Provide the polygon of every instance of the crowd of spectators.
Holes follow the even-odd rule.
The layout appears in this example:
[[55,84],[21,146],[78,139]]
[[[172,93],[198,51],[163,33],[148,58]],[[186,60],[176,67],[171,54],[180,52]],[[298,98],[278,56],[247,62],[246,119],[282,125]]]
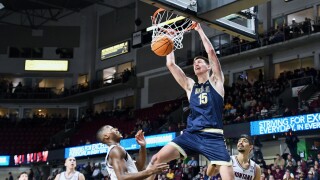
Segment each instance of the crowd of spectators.
[[[156,104],[153,107],[134,111],[132,108],[123,108],[117,107],[113,110],[103,110],[94,113],[93,108],[87,108],[87,109],[80,118],[79,121],[75,122],[75,127],[76,132],[72,136],[65,138],[56,139],[52,138],[49,144],[46,145],[46,149],[56,149],[65,147],[89,144],[97,142],[95,135],[96,130],[98,130],[101,125],[109,124],[118,127],[124,138],[130,138],[134,137],[138,130],[142,129],[146,135],[156,134],[168,132],[173,132],[177,131],[177,126],[180,127],[184,126],[185,128],[185,123],[180,123],[176,124],[169,121],[169,114],[177,109],[180,105],[182,100],[180,99]],[[88,127],[90,127],[90,133],[88,133]]]
[[56,95],[53,90],[55,88],[41,88],[37,85],[34,86],[24,85],[20,82],[15,86],[14,87],[13,82],[8,80],[4,78],[3,78],[1,79],[0,80],[0,98],[5,99],[47,99],[55,97],[57,97],[57,93]]
[[88,161],[87,164],[81,165],[78,166],[77,170],[83,174],[85,175],[86,180],[94,180],[109,179],[109,175],[107,171],[106,169],[105,171],[105,163],[103,166],[100,162],[92,163]]
[[281,155],[277,154],[273,164],[267,165],[264,164],[259,162],[258,164],[260,165],[262,173],[261,176],[262,176],[261,180],[268,180],[272,179],[277,180],[284,180],[282,179],[291,180],[318,180],[320,171],[319,165],[320,161],[320,153],[317,154],[316,157],[311,156],[308,156],[307,160],[303,159],[303,158],[299,160],[295,160],[291,155],[292,154],[285,154]]
[[[277,155],[273,164],[267,165],[262,156],[257,155],[256,161],[262,168],[262,179],[270,180],[275,179],[277,180],[282,179],[302,179],[313,180],[318,179],[320,171],[318,163],[319,165],[320,152],[316,158],[309,156],[307,160],[302,159],[296,160],[289,154]],[[265,82],[255,82],[252,86],[248,81],[244,81],[236,84],[226,91],[226,99],[230,104],[238,102],[247,113],[252,111],[247,109],[257,109],[258,105],[263,105],[271,101],[273,96],[267,93],[279,94],[281,91],[281,87],[272,81],[268,84]],[[188,179],[196,180],[209,179],[222,179],[218,176],[214,177],[207,177],[205,173],[206,171],[206,166],[199,166],[198,161],[194,158],[184,161],[180,159],[180,160],[170,162],[170,169],[169,169],[156,177],[160,180],[175,179],[179,180]],[[103,178],[108,180],[108,175],[101,164],[96,164],[92,165],[88,164],[87,166],[79,166],[79,170],[87,177],[85,178],[94,180]],[[175,110],[179,103],[177,102],[170,103],[166,103],[162,108],[165,112],[159,113],[155,120],[158,122],[158,118],[162,118],[162,123],[166,124],[169,120],[167,117],[171,112]],[[152,125],[153,120],[147,117],[146,117],[135,120],[135,129],[144,129],[145,132],[154,132]],[[177,128],[185,126],[184,122],[179,122],[175,128]],[[87,139],[80,144],[91,144],[90,140]],[[101,118],[101,115],[97,115],[96,113],[90,113],[96,118]],[[68,146],[69,140],[68,138],[66,143],[61,146]],[[42,117],[35,114],[34,118],[40,118]],[[169,123],[168,130],[174,125]],[[263,114],[260,110],[260,118],[263,118]],[[258,99],[256,101],[252,100],[251,96]],[[245,100],[244,103],[241,103],[241,99]],[[225,108],[227,114],[232,112],[228,112]],[[262,106],[261,110],[265,109]],[[251,101],[249,104],[247,100]]]
[[271,27],[269,30],[266,34],[262,34],[260,35],[263,40],[262,39],[262,43],[266,45],[271,44],[272,44],[299,37],[303,35],[308,35],[314,32],[311,23],[311,19],[307,18],[305,18],[305,21],[298,23],[294,20],[292,20],[291,25],[286,25],[288,24],[284,23],[283,26],[278,26],[275,28]]
[[[282,105],[282,99],[279,100],[279,110],[275,112],[270,111],[272,104],[276,103],[277,98],[283,90],[293,84],[290,80],[305,77],[313,77],[313,82],[317,83],[319,74],[314,68],[303,68],[292,71],[286,71],[280,74],[279,79],[273,80],[263,81],[262,71],[260,71],[259,78],[256,82],[250,82],[245,78],[240,78],[230,87],[225,87],[224,124],[232,124],[252,121],[255,120],[270,118],[274,115],[292,116],[293,115],[317,112],[320,106],[320,96],[310,103],[303,99],[296,111]],[[186,127],[185,120],[171,118],[170,113],[177,109],[186,98],[175,101],[161,105],[156,105],[145,110],[138,110],[125,106],[122,108],[116,107],[112,110],[102,110],[99,112],[95,112],[89,107],[86,111],[81,114],[79,119],[74,121],[69,120],[65,117],[61,117],[61,115],[56,115],[44,116],[40,114],[34,114],[32,118],[23,119],[21,120],[12,114],[3,115],[1,123],[13,125],[26,126],[38,126],[37,122],[40,122],[39,128],[50,126],[58,122],[57,119],[63,119],[63,122],[58,121],[65,126],[69,123],[76,124],[76,127],[84,122],[90,122],[99,120],[120,119],[133,122],[129,129],[122,129],[125,138],[133,137],[138,129],[143,129],[148,134],[156,133],[175,132],[182,130]],[[73,143],[69,138],[60,139],[59,141],[52,139],[50,143],[46,145],[46,149],[54,149],[69,146],[87,144],[88,141],[93,143],[97,142],[93,139],[85,136],[79,139],[77,143]]]
[[313,68],[307,67],[305,68],[295,69],[292,71],[285,71],[279,74],[278,82],[283,83],[284,83],[288,82],[292,88],[293,87],[294,87],[302,85],[309,84],[317,82],[317,83],[320,82],[319,79],[319,72]]
[[246,80],[242,80],[235,83],[230,87],[225,87],[225,94],[224,117],[224,124],[231,124],[243,122],[248,122],[253,120],[269,118],[271,115],[268,110],[275,101],[277,96],[285,89],[285,84],[279,84],[276,80],[264,81],[257,81],[252,84]]
[[[272,117],[270,110],[271,105],[275,103],[276,98],[285,88],[290,86],[290,80],[308,76],[312,76],[317,81],[318,72],[312,68],[303,68],[292,71],[286,71],[280,74],[279,78],[275,80],[263,81],[263,76],[261,70],[260,72],[259,79],[255,82],[249,82],[246,77],[240,79],[230,87],[225,87],[224,123],[225,124],[232,124],[268,118]],[[150,113],[144,113],[139,116],[135,115],[135,111],[129,107],[119,108],[121,107],[116,107],[112,110],[102,110],[99,112],[94,112],[92,108],[88,108],[80,117],[76,122],[72,122],[65,119],[64,123],[73,123],[80,124],[84,122],[92,122],[101,119],[115,118],[116,119],[125,119],[129,121],[134,121],[134,125],[123,133],[125,138],[133,137],[138,129],[143,129],[146,134],[172,132],[176,132],[184,129],[186,125],[185,121],[177,120],[172,120],[170,113],[177,109],[182,103],[180,101],[166,104],[158,109],[162,109],[162,112],[156,112],[150,108]],[[285,116],[295,115],[297,113],[308,113],[320,108],[320,95],[319,98],[311,102],[310,104],[303,100],[300,104],[298,111],[292,111],[287,107],[283,107],[281,114]],[[58,140],[52,139],[51,143],[46,147],[49,149],[53,149],[60,148],[72,145],[80,145],[87,144],[87,142],[97,142],[93,139],[83,137],[75,144],[71,142],[70,138],[66,138]],[[64,119],[58,116],[55,118],[47,116],[43,117],[39,114],[34,114],[33,118],[12,121],[17,122],[22,125],[33,125],[33,122],[42,122],[42,126],[50,126],[56,118]],[[10,122],[16,117],[12,115],[6,115],[1,118]]]
[[[267,164],[261,156],[254,160],[261,168],[261,180],[318,180],[319,178],[320,169],[319,165],[320,161],[320,151],[309,154],[306,159],[302,158],[297,159],[293,157],[290,153],[278,154],[274,156],[273,162]],[[156,180],[222,180],[219,174],[213,177],[207,177],[206,172],[207,166],[200,166],[198,159],[193,156],[189,156],[186,160],[182,158],[169,162],[169,168],[165,171],[157,175]],[[76,170],[84,174],[85,178],[89,180],[110,180],[110,178],[104,163],[97,162],[93,163],[89,161],[84,164],[78,164]],[[28,174],[29,178],[34,177],[30,179],[40,179],[44,175],[40,168],[35,167],[35,173],[31,168]],[[62,171],[62,169],[53,169],[48,179],[53,180],[56,175]]]
[[[35,113],[32,118],[20,119],[12,114],[7,114],[0,117],[2,119],[1,124],[5,126],[10,125],[25,127],[34,127],[39,126],[39,128],[50,127],[58,122],[64,126],[69,123],[73,123],[80,124],[84,122],[90,122],[98,120],[119,119],[135,122],[127,129],[122,129],[125,138],[133,137],[138,129],[143,129],[146,134],[172,132],[176,132],[184,129],[186,125],[184,120],[175,120],[170,117],[170,113],[180,107],[184,98],[177,101],[173,101],[169,103],[158,104],[148,109],[135,111],[131,108],[125,106],[124,108],[116,107],[112,110],[103,110],[95,113],[91,107],[81,115],[78,121],[74,122],[58,114],[56,115],[45,116]],[[241,78],[230,87],[225,87],[224,123],[225,124],[232,124],[256,120],[269,118],[275,115],[270,112],[271,106],[284,89],[295,84],[290,80],[306,77],[312,77],[315,84],[319,81],[319,74],[314,68],[303,68],[292,71],[286,71],[280,74],[279,79],[273,80],[263,81],[262,70],[260,72],[258,81],[253,82],[249,82],[247,78]],[[297,110],[291,110],[290,108],[282,106],[281,99],[279,102],[280,115],[287,116],[314,112],[318,112],[320,105],[320,95],[318,98],[310,102],[303,100]],[[77,143],[72,143],[71,138],[64,138],[60,140],[51,139],[50,144],[46,143],[45,149],[53,149],[76,145],[80,145],[97,142],[96,140],[88,137],[83,136]]]
[[47,88],[41,87],[37,84],[33,86],[25,85],[20,82],[15,86],[14,86],[13,82],[7,79],[3,78],[0,79],[0,98],[3,99],[42,99],[59,98],[77,94],[104,87],[116,84],[122,83],[126,83],[130,78],[135,75],[133,69],[129,70],[130,69],[125,69],[122,73],[116,74],[111,78],[103,80],[95,80],[91,82],[87,82],[79,84],[74,85],[69,88],[58,89],[49,87]]
[[231,43],[224,44],[216,48],[219,52],[218,56],[225,56],[246,51],[264,46],[286,41],[306,35],[310,35],[310,34],[319,32],[319,28],[320,24],[313,23],[311,19],[306,17],[303,22],[297,22],[293,19],[290,25],[284,23],[281,25],[274,27],[270,27],[269,30],[264,33],[259,34],[259,40],[251,42],[247,41],[234,37]]
[[[275,116],[290,116],[298,114],[304,114],[316,111],[320,104],[318,100],[313,101],[310,104],[304,100],[300,103],[298,109],[291,109],[283,105],[283,100],[277,98],[286,88],[309,84],[319,84],[319,73],[313,68],[306,68],[296,69],[292,71],[285,71],[281,73],[278,79],[263,81],[259,74],[259,80],[250,83],[246,78],[240,78],[230,87],[226,86],[225,89],[224,120],[224,124],[231,124],[269,118]],[[275,104],[277,104],[279,110],[272,114],[269,109]],[[309,108],[311,104],[313,108]],[[299,79],[299,82],[294,80]]]
[[[155,178],[158,180],[208,180],[209,178],[206,174],[206,166],[199,166],[198,160],[195,158],[191,156],[191,158],[174,160],[170,162],[169,163],[169,169],[166,171],[160,174]],[[213,177],[209,179],[221,179],[220,176],[216,176],[218,177]]]
[[[270,164],[266,164],[266,163],[263,159],[259,157],[256,162],[261,168],[261,180],[318,180],[319,178],[320,169],[319,165],[320,161],[320,152],[315,155],[317,157],[308,156],[307,160],[304,159],[296,160],[292,158],[291,154],[286,153],[282,155],[277,154],[274,159],[274,162]],[[214,177],[209,177],[205,174],[207,166],[199,166],[197,160],[192,157],[191,159],[183,161],[182,159],[175,160],[170,162],[170,168],[166,172],[160,173],[156,179],[161,180],[168,180],[172,179],[177,180],[217,180],[222,178],[218,175]]]
[[[215,177],[210,177],[206,176],[206,166],[199,166],[198,160],[193,157],[191,157],[184,160],[182,158],[169,162],[169,168],[165,171],[160,174],[157,175],[156,180],[212,180],[216,180],[221,179],[219,175]],[[84,174],[86,178],[86,179],[93,180],[102,180],[100,179],[108,180],[110,179],[108,173],[105,168],[105,164],[96,163],[92,164],[93,163],[88,162],[88,164],[78,165],[77,170]],[[54,171],[51,177],[53,177],[60,171],[58,170]]]
[[[44,178],[44,173],[41,168],[38,167],[38,166],[34,166],[36,167],[30,168],[28,172],[24,172],[28,177],[28,179],[33,180],[43,180]],[[8,174],[9,177],[5,179],[7,180],[11,180],[15,179],[10,171]],[[20,173],[19,177],[21,175]]]
[[92,81],[74,85],[70,88],[64,88],[62,92],[58,94],[58,97],[65,97],[76,94],[86,92],[92,90],[101,88],[113,85],[115,84],[126,83],[130,78],[131,77],[135,76],[133,67],[130,69],[125,69],[123,72],[115,74],[112,76],[105,79],[99,80],[92,80]]

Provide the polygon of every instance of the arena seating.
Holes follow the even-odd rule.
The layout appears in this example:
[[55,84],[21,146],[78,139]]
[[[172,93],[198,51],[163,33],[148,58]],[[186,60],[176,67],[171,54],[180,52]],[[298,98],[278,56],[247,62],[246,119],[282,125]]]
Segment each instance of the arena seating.
[[[236,108],[236,114],[231,114],[229,110],[225,110],[224,115],[224,124],[231,124],[252,121],[264,118],[271,117],[271,115],[264,117],[260,116],[258,110],[261,110],[262,107],[266,107],[269,112],[272,104],[277,103],[271,99],[265,99],[262,97],[277,97],[283,90],[286,86],[286,82],[291,79],[297,77],[300,73],[296,70],[291,72],[282,73],[279,79],[255,83],[252,85],[247,82],[241,82],[235,83],[233,87],[226,87],[225,104],[229,103]],[[132,137],[137,128],[141,128],[141,121],[148,121],[150,126],[156,126],[157,132],[153,128],[153,133],[160,133],[159,128],[167,122],[167,119],[163,119],[164,121],[159,122],[159,116],[163,115],[165,117],[178,108],[186,98],[182,98],[174,100],[154,104],[152,107],[150,107],[133,111],[134,116],[123,115],[115,117],[113,116],[104,117],[104,115],[100,115],[93,117],[91,117],[89,121],[80,122],[77,127],[76,133],[70,137],[70,143],[61,145],[63,146],[78,145],[87,141],[94,143],[96,139],[95,135],[98,129],[102,126],[108,124],[119,128],[125,137]],[[6,124],[10,124],[10,120],[3,118],[0,130],[0,153],[11,154],[41,150],[48,144],[52,143],[50,138],[58,132],[64,129],[64,126],[67,120],[64,120],[59,123],[52,123],[53,119],[44,125],[38,122],[47,122],[47,120],[43,121],[36,119],[22,120],[19,124],[12,126],[6,126]],[[249,98],[248,93],[250,94],[250,92],[260,92],[258,93],[251,93],[250,97],[252,97],[257,104],[247,109],[243,109],[246,98]],[[319,106],[319,99],[315,99],[309,102],[310,110],[317,110]],[[298,109],[291,109],[290,114],[295,115],[300,113]],[[307,69],[309,70],[304,72],[309,75],[311,70],[313,76],[317,75],[317,73],[314,74],[313,70]],[[245,97],[242,101],[236,101],[238,95]],[[317,78],[314,77],[316,84],[319,84]],[[264,87],[265,91],[259,91],[262,86]],[[232,93],[238,90],[240,94],[234,94]],[[32,126],[25,122],[32,122]],[[28,126],[22,126],[28,124]],[[54,142],[58,144],[60,142]],[[56,147],[61,147],[60,145]]]
[[0,149],[0,154],[16,154],[30,152],[36,152],[40,150],[43,150],[44,146],[42,145],[49,143],[52,136],[64,128],[64,123],[60,124],[56,122],[56,125],[50,126],[40,126],[40,125],[32,127],[11,126],[5,127],[0,127],[0,142],[1,140]]
[[148,120],[152,122],[156,120],[160,114],[168,115],[171,112],[177,109],[181,104],[181,99],[176,99],[178,100],[174,100],[158,103],[150,107],[146,108],[137,110],[134,113],[134,118],[130,118],[127,116],[123,116],[119,118],[113,117],[100,117],[96,119],[92,119],[92,120],[88,122],[84,122],[80,124],[76,133],[71,139],[71,145],[79,145],[80,141],[85,142],[87,139],[91,142],[96,142],[96,133],[101,126],[106,125],[110,125],[118,128],[120,132],[124,135],[130,135],[134,129],[137,124],[137,120]]

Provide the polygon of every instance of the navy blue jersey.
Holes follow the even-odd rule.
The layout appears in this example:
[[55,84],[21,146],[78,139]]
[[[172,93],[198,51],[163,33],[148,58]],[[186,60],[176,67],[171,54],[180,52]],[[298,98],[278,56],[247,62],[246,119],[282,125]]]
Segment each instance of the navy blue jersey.
[[187,120],[187,127],[186,131],[192,132],[201,130],[205,128],[211,128],[222,129],[223,127],[222,121],[222,117],[224,101],[222,97],[212,86],[208,79],[204,84],[195,83],[192,90],[189,101],[190,105],[190,113]]

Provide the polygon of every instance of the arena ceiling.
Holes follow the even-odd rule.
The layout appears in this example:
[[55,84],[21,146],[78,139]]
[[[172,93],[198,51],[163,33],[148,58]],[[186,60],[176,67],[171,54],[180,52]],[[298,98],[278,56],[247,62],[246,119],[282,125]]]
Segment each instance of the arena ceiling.
[[[122,5],[123,7],[123,3],[119,3],[120,0],[4,0],[0,0],[0,2],[4,5],[6,9],[16,11],[30,10],[47,9],[67,9],[73,11],[78,11],[91,5],[96,4],[102,5],[111,8],[121,8]],[[121,0],[122,1],[127,1],[125,0]]]
[[[62,18],[72,14],[80,12],[83,9],[87,7],[95,4],[114,10],[127,6],[135,2],[135,0],[0,0],[3,6],[3,8],[0,7],[0,24],[4,24],[24,26],[28,26],[35,29],[40,27],[49,21],[57,21]],[[21,18],[15,22],[12,22],[12,18],[8,18],[18,14]],[[28,23],[23,23],[25,21]],[[7,20],[10,19],[10,21]]]

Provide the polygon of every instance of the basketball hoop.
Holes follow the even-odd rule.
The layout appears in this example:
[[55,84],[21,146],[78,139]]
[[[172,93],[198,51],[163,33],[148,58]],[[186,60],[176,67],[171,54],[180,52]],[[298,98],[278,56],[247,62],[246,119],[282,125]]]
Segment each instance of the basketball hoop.
[[154,14],[151,18],[152,22],[152,27],[151,27],[153,31],[151,44],[152,44],[159,39],[164,36],[168,37],[173,41],[174,45],[174,50],[183,48],[182,39],[183,41],[183,34],[191,30],[195,27],[196,24],[192,22],[192,20],[188,18],[186,18],[182,16],[176,15],[164,9],[160,8]]

